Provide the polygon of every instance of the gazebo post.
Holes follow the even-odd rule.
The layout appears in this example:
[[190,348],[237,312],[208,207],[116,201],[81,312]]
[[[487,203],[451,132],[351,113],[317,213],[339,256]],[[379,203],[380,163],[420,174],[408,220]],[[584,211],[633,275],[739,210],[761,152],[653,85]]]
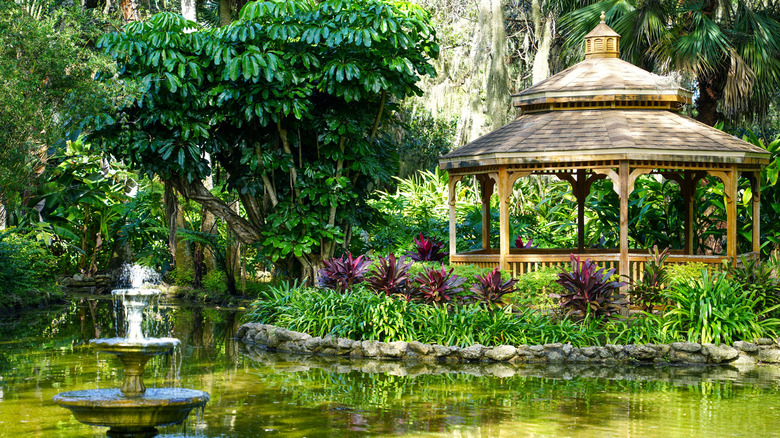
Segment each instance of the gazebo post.
[[578,205],[577,219],[578,245],[578,252],[580,253],[584,252],[585,230],[584,223],[585,201],[589,190],[589,186],[586,180],[586,174],[584,169],[578,169],[576,182],[575,195]]
[[760,244],[760,210],[761,172],[751,172],[750,174],[752,197],[753,216],[752,231],[752,252],[760,252],[761,245]]
[[491,235],[491,220],[492,220],[490,204],[490,200],[493,193],[494,181],[487,175],[482,174],[477,176],[477,178],[480,184],[480,189],[482,208],[482,249],[490,249],[491,247],[490,239]]
[[737,205],[738,173],[734,166],[726,174],[729,183],[724,182],[724,191],[727,197],[727,255],[731,260],[732,266],[736,265],[737,247]]
[[507,269],[507,256],[509,252],[509,211],[508,207],[509,189],[512,189],[509,185],[509,178],[506,166],[500,166],[498,174],[499,217],[500,221],[499,227],[499,269],[503,271]]
[[457,175],[453,176],[450,172],[449,176],[448,187],[449,222],[449,254],[453,255],[457,253],[456,231],[456,192],[455,188],[457,184],[464,177],[461,175]]
[[629,178],[630,170],[628,160],[621,160],[619,166],[619,188],[620,210],[620,251],[619,272],[621,276],[629,276],[629,259],[628,236],[629,210],[628,212],[629,200]]
[[689,170],[685,170],[681,187],[681,191],[684,199],[684,253],[688,255],[693,255],[693,242],[694,236],[693,221],[694,211],[693,198],[695,191],[695,180],[691,171]]

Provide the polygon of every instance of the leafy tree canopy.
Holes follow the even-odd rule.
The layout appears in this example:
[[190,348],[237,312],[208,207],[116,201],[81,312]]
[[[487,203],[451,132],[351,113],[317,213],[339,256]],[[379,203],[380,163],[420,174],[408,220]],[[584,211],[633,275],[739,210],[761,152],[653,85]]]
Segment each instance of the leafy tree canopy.
[[[160,13],[147,22],[129,24],[125,32],[107,35],[99,43],[119,62],[122,80],[136,88],[121,98],[114,113],[97,116],[93,138],[117,157],[142,170],[170,181],[184,194],[227,221],[239,239],[247,243],[259,244],[273,261],[295,259],[310,277],[324,258],[329,258],[351,224],[364,220],[369,186],[375,180],[388,178],[395,162],[391,147],[379,128],[391,118],[392,102],[420,92],[416,84],[422,75],[435,75],[429,61],[439,55],[436,38],[425,11],[409,3],[378,0],[283,0],[249,3],[242,9],[239,20],[219,29],[194,30],[197,25],[171,13]],[[240,198],[244,214],[238,214],[204,188],[201,180],[212,172],[216,163],[228,172],[227,187]]]

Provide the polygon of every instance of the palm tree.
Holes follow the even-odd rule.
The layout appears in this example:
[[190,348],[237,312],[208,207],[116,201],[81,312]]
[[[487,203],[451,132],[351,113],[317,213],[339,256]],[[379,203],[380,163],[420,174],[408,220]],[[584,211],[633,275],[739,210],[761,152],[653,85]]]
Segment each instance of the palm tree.
[[[780,83],[780,28],[778,8],[770,3],[739,0],[612,0],[590,1],[574,0],[576,4],[561,21],[569,49],[577,47],[586,33],[595,27],[602,11],[606,11],[606,23],[621,35],[621,58],[647,69],[662,72],[675,71],[693,76],[698,88],[695,103],[699,121],[711,125],[722,119],[739,122],[763,116]],[[558,0],[567,3],[573,0]]]

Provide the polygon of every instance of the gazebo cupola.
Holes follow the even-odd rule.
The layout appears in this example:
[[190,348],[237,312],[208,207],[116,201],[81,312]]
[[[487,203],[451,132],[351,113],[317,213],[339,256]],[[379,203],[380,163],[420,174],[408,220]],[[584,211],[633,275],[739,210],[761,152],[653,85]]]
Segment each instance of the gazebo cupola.
[[[618,267],[622,275],[636,276],[642,269],[648,252],[643,248],[628,248],[629,200],[637,178],[642,175],[655,174],[679,183],[685,206],[685,247],[673,250],[669,262],[696,261],[718,264],[724,259],[735,260],[737,256],[737,182],[740,175],[748,178],[752,185],[754,216],[752,257],[759,252],[759,176],[762,165],[768,163],[769,154],[764,150],[681,114],[684,105],[691,102],[692,93],[680,87],[673,79],[648,72],[619,58],[620,35],[607,26],[602,12],[602,20],[585,38],[585,60],[512,96],[520,115],[513,121],[441,157],[439,166],[450,173],[450,261],[455,264],[473,263],[482,266],[498,266],[517,275],[536,267],[568,262],[569,253],[583,254],[606,265]],[[510,248],[508,200],[516,180],[530,175],[553,175],[570,183],[578,205],[578,248],[534,249]],[[694,255],[693,198],[697,182],[707,175],[719,178],[725,184],[727,225],[725,255]],[[587,248],[584,236],[584,207],[592,182],[607,177],[620,200],[620,248],[604,249]],[[456,252],[455,186],[467,175],[474,175],[480,184],[482,195],[482,249],[461,253]],[[499,248],[490,247],[490,198],[495,193],[499,198]]]

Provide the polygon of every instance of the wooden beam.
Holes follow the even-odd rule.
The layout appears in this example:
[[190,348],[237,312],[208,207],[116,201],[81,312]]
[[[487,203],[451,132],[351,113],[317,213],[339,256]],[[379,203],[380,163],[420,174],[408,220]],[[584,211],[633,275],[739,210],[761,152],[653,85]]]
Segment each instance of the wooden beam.
[[[630,275],[629,271],[630,267],[628,242],[629,204],[628,200],[629,196],[630,174],[629,162],[625,160],[620,162],[619,171],[619,184],[620,188],[618,193],[620,197],[620,257],[619,272],[621,276],[626,275]],[[623,291],[628,287],[625,285]]]
[[463,176],[461,175],[449,175],[448,190],[449,220],[449,252],[452,256],[457,253],[456,216],[456,193],[455,188],[458,182],[462,180]]
[[761,172],[751,172],[746,175],[751,182],[752,202],[752,252],[760,252],[761,245],[760,242],[760,203],[761,181]]
[[725,171],[707,171],[711,176],[719,178],[723,182],[726,205],[727,227],[726,255],[731,259],[732,266],[736,264],[737,248],[737,194],[738,184],[737,182],[738,174],[735,166],[730,169]]
[[510,195],[509,190],[511,187],[508,183],[509,176],[506,167],[499,167],[498,176],[499,216],[499,269],[503,271],[507,269],[507,262],[506,258],[509,253],[509,222],[508,199]]
[[482,249],[490,249],[491,247],[490,239],[491,235],[491,224],[492,218],[490,205],[490,201],[495,184],[494,180],[487,175],[483,174],[477,176],[480,186],[482,209]]

